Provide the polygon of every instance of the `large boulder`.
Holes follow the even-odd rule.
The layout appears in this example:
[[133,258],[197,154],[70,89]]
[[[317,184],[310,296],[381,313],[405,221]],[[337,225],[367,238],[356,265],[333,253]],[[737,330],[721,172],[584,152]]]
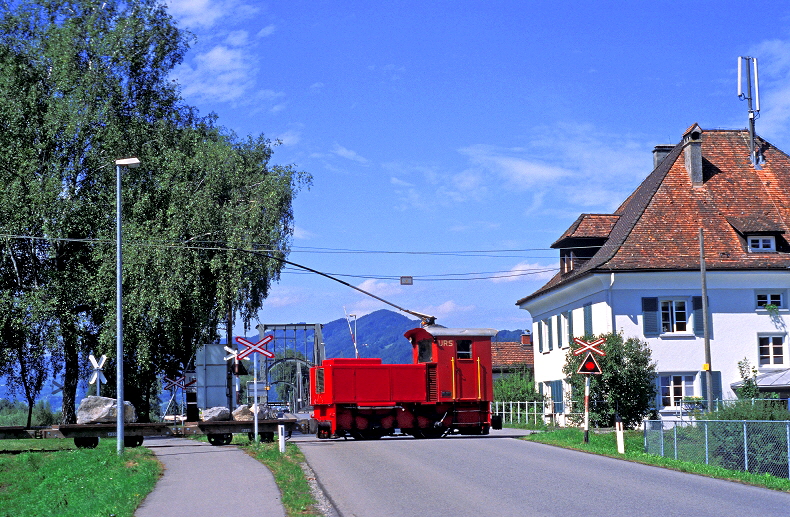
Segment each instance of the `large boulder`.
[[203,411],[202,419],[204,422],[219,421],[227,421],[231,420],[231,415],[230,410],[226,407],[211,407],[213,408],[208,408]]
[[[117,400],[112,398],[96,396],[87,396],[83,398],[77,411],[77,424],[102,423],[117,423]],[[124,401],[124,422],[137,422],[136,410],[129,401]]]
[[[254,420],[254,415],[253,411],[249,405],[241,405],[234,410],[232,414],[233,420],[238,421],[250,421]],[[257,406],[259,420],[265,419],[267,418],[267,414],[264,406]]]

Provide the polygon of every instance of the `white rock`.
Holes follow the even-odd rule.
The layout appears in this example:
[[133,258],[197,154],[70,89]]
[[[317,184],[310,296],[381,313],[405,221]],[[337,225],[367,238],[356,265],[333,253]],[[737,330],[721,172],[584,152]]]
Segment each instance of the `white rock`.
[[[93,396],[88,396],[83,398],[77,411],[77,424],[100,423],[117,423],[117,400],[112,398]],[[137,422],[136,410],[129,401],[124,401],[124,422]]]
[[230,410],[226,407],[212,407],[204,410],[202,419],[204,422],[217,421],[226,421],[231,420],[231,415]]

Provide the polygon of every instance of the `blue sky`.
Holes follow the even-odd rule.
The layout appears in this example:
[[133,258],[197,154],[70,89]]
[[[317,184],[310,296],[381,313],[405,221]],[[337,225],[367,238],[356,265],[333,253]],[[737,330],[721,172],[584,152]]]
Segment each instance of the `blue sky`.
[[[313,187],[300,193],[295,203],[295,233],[290,260],[333,275],[404,307],[437,316],[440,324],[452,327],[528,328],[530,316],[514,303],[539,287],[557,270],[558,252],[548,247],[582,213],[611,213],[651,170],[653,146],[678,143],[684,130],[696,122],[704,128],[745,128],[748,106],[736,96],[736,58],[744,54],[759,57],[762,110],[756,132],[787,152],[790,146],[790,6],[781,2],[697,1],[693,2],[367,1],[320,1],[170,0],[170,11],[180,26],[193,32],[198,39],[175,74],[186,101],[206,113],[217,112],[220,124],[242,135],[262,133],[283,143],[275,150],[274,163],[291,163],[313,175]],[[326,322],[343,317],[345,312],[361,315],[387,306],[321,276],[286,271],[272,290],[258,319],[263,323]],[[414,276],[414,286],[400,286],[397,276]]]

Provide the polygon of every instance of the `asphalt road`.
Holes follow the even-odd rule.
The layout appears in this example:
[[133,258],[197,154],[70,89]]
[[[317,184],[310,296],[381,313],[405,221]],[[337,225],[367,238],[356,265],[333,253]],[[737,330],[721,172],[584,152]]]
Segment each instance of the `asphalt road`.
[[617,517],[660,516],[722,517],[727,516],[790,517],[790,494],[577,452],[511,438],[507,429],[484,437],[454,437],[430,440],[418,440],[408,437],[373,441],[298,439],[299,444],[320,483],[342,517],[476,516],[548,516],[583,515]]

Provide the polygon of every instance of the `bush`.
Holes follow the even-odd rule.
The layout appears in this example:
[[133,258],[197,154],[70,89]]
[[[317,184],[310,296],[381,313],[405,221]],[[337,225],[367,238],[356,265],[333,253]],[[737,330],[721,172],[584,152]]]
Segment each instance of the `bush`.
[[494,380],[494,400],[501,401],[541,401],[543,398],[536,390],[533,376],[531,371],[525,363],[517,366],[513,373],[505,374]]

